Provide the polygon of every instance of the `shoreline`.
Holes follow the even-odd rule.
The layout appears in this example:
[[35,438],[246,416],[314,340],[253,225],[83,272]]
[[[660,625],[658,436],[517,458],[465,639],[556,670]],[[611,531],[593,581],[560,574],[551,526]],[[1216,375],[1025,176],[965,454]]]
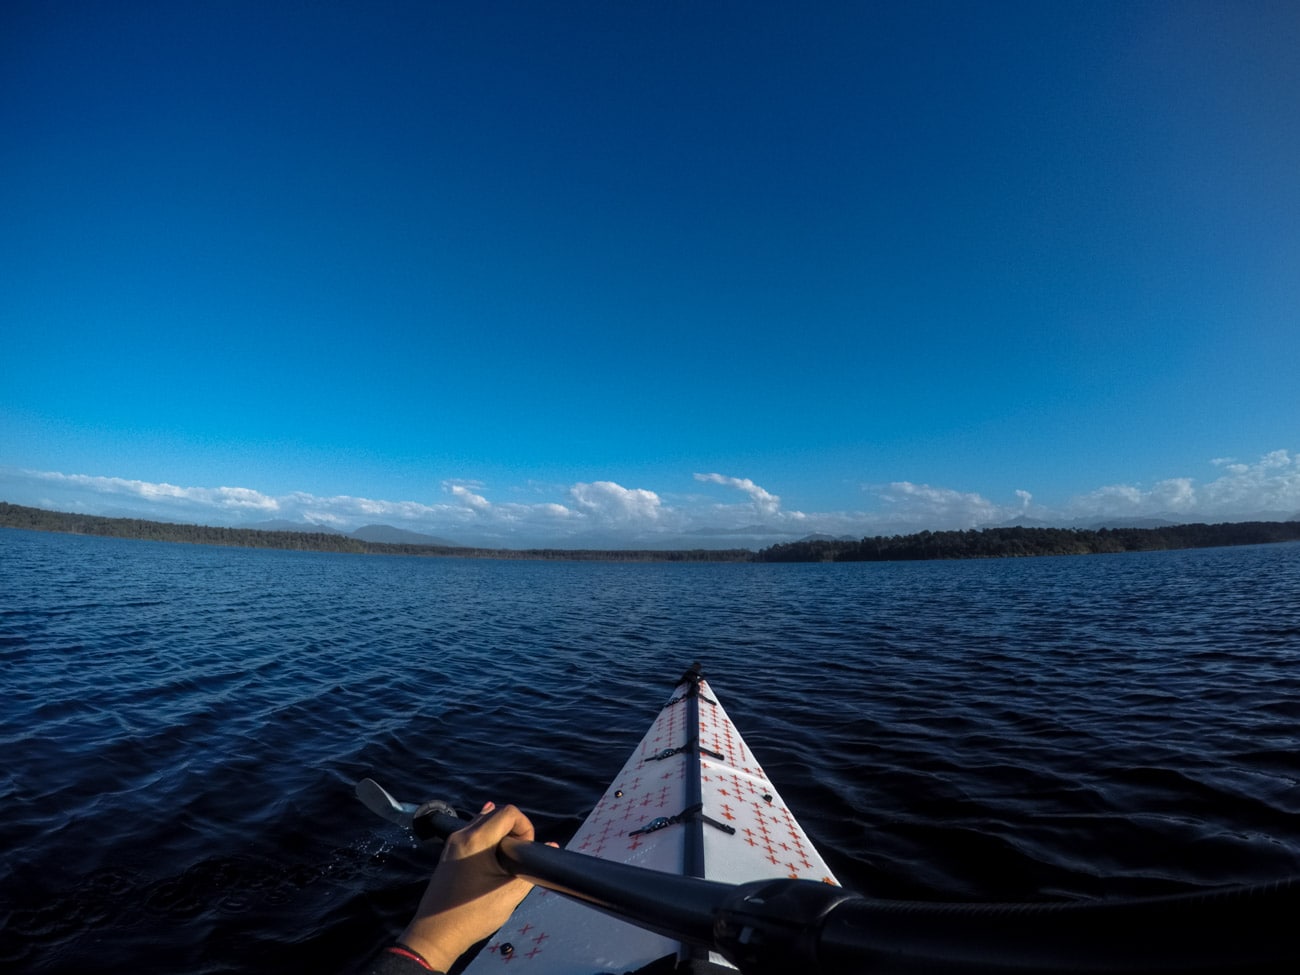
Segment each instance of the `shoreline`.
[[808,540],[776,544],[763,549],[618,550],[546,548],[518,549],[403,543],[370,542],[347,535],[318,532],[221,527],[61,512],[0,502],[0,527],[176,543],[365,555],[555,561],[771,563],[794,562],[919,561],[1102,554],[1223,547],[1300,541],[1300,519],[1278,522],[1198,523],[1151,528],[990,528],[869,537],[858,540]]

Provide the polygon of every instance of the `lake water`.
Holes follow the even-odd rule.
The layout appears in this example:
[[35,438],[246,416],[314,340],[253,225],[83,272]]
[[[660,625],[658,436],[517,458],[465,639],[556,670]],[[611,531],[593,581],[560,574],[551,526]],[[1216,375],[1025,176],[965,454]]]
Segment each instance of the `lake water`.
[[0,530],[0,968],[34,972],[220,972],[343,971],[393,936],[415,905],[429,867],[420,850],[353,799],[354,781],[370,774],[404,797],[519,803],[547,838],[566,839],[621,765],[687,665],[696,658],[763,765],[845,884],[871,896],[969,901],[1071,899],[1153,894],[1280,879],[1300,872],[1300,545],[1025,560],[840,565],[638,564],[446,560],[225,549]]

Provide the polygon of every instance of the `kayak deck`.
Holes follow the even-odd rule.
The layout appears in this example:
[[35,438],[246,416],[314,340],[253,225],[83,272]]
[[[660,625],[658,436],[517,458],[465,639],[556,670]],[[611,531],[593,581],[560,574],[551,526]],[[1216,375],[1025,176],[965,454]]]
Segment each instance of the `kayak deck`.
[[[786,877],[838,883],[699,672],[695,667],[687,673],[610,786],[565,848],[582,854],[659,871],[732,883]],[[499,972],[505,966],[537,975],[631,971],[669,956],[688,956],[678,941],[635,927],[540,887],[533,890],[467,969],[467,975]],[[715,954],[712,962],[727,964]]]

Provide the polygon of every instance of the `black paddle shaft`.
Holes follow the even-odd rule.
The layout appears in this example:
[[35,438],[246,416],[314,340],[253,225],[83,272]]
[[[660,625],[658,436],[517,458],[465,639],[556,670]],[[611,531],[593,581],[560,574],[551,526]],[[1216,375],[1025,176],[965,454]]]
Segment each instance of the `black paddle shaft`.
[[[1300,914],[1300,881],[1150,899],[1077,903],[1013,904],[951,904],[870,900],[830,885],[804,880],[780,879],[733,885],[644,869],[508,837],[497,848],[502,869],[628,922],[690,944],[718,951],[748,975],[805,971],[831,975],[866,972],[905,975],[934,972],[956,975],[1008,975],[1034,972],[1068,975],[1255,972],[1294,972],[1300,961],[1300,940],[1293,925]],[[428,803],[414,818],[411,829],[421,841],[444,839],[466,822]]]

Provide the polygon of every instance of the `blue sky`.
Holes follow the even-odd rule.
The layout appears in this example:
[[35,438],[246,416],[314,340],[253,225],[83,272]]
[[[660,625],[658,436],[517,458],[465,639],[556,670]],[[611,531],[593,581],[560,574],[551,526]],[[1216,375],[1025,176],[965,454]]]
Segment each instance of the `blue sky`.
[[381,521],[473,544],[765,544],[814,532],[851,535],[998,524],[1023,517],[1059,524],[1148,516],[1218,520],[1300,512],[1300,10],[1294,3],[241,3],[11,3],[0,11],[0,501],[221,524],[304,519],[345,528]]

